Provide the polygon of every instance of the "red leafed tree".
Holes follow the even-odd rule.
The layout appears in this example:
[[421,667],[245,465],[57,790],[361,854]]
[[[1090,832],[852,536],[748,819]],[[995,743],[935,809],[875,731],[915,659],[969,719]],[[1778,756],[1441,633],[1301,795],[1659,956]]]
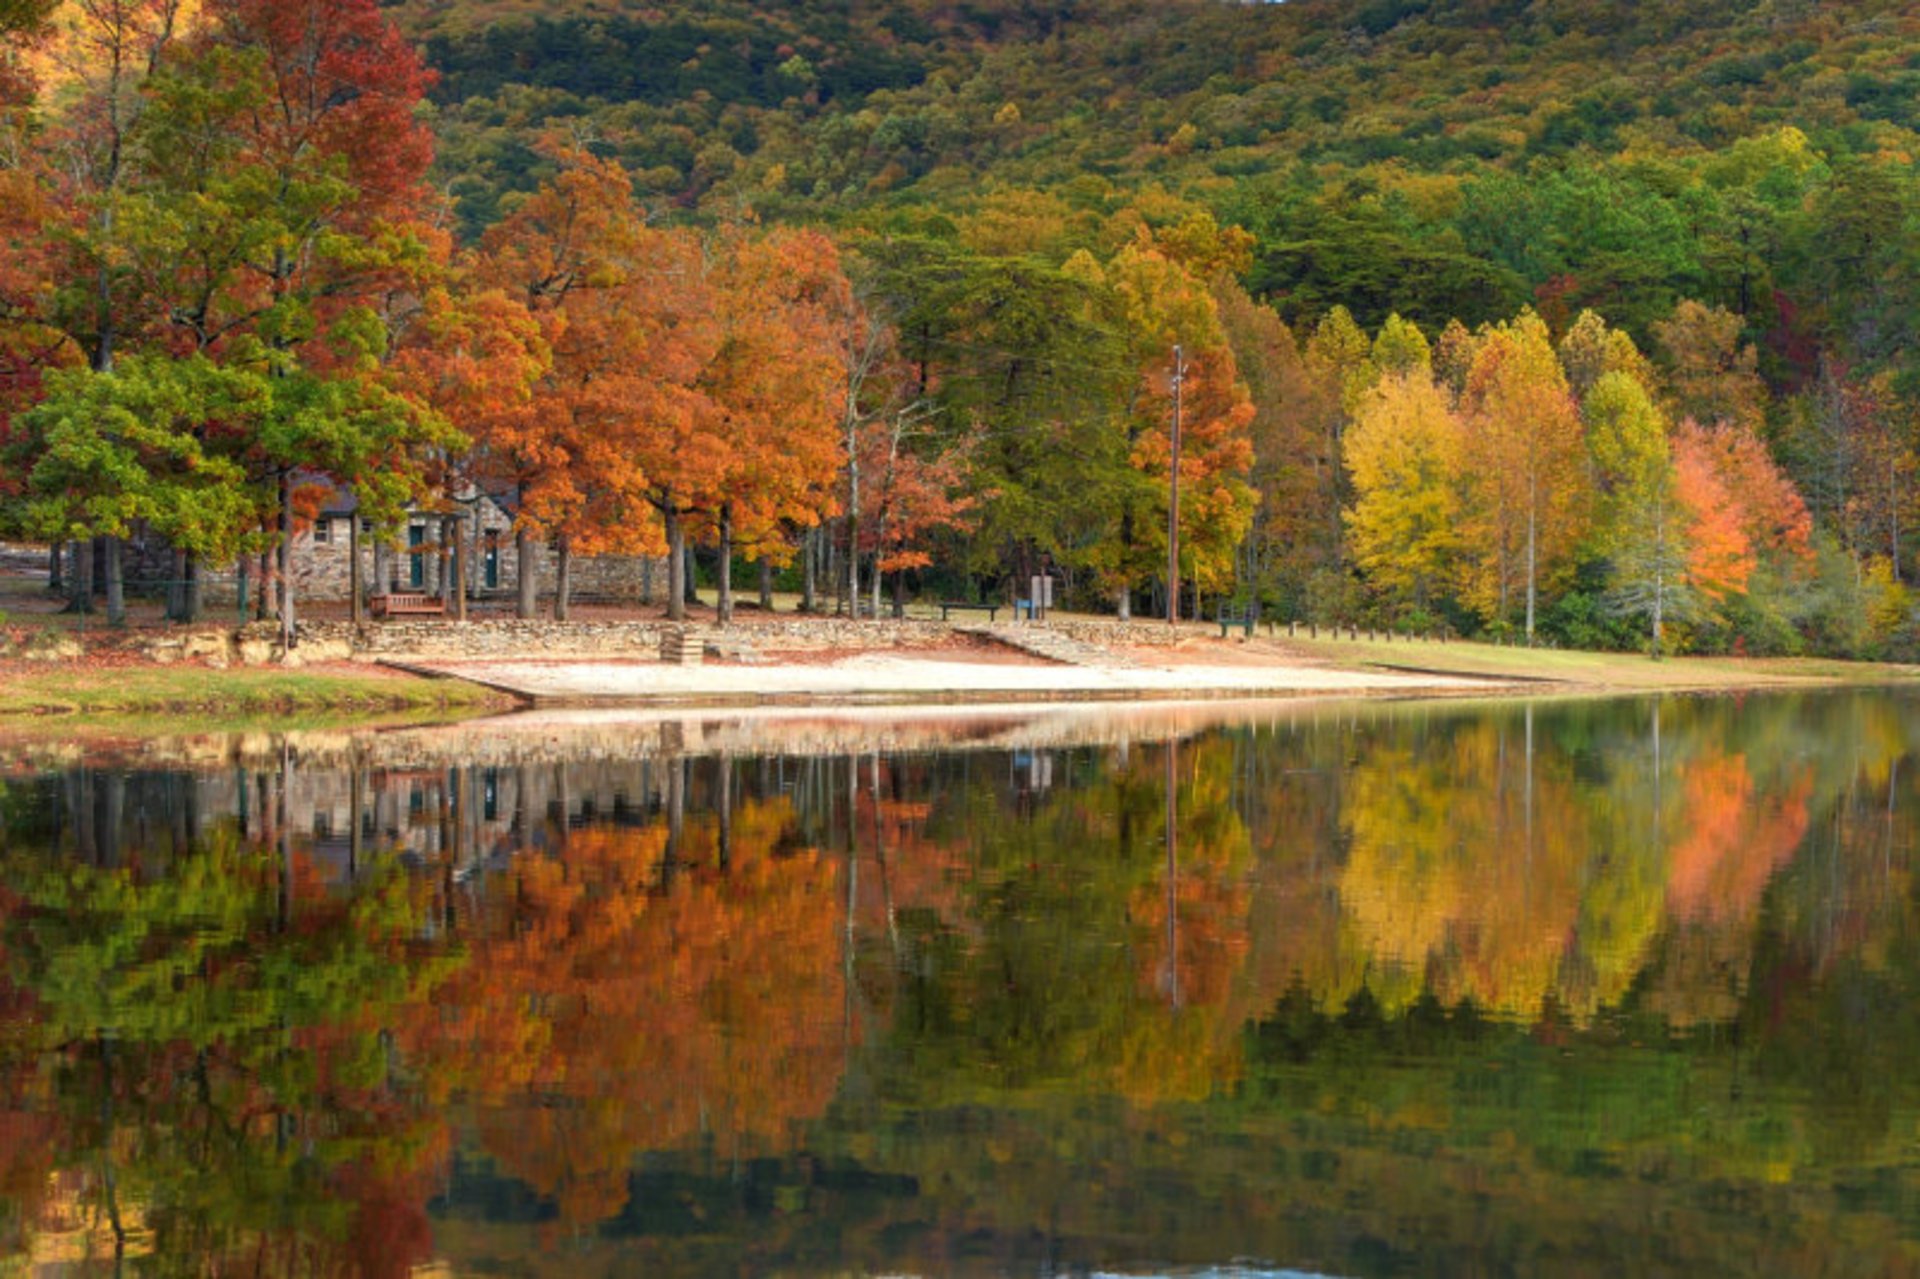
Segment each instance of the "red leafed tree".
[[431,130],[415,112],[434,76],[375,0],[206,0],[216,41],[258,52],[272,92],[244,121],[248,143],[262,161],[292,168],[316,152],[342,162],[356,195],[352,207],[339,211],[342,220],[364,225],[409,218],[424,199],[424,177],[434,157]]
[[433,155],[432,134],[417,111],[432,76],[374,0],[206,0],[202,21],[162,93],[158,122],[145,141],[153,186],[173,227],[145,248],[150,287],[190,343],[217,353],[243,337],[283,350],[297,348],[308,365],[331,368],[342,360],[343,344],[320,340],[340,317],[364,308],[376,312],[397,292],[413,292],[446,241],[430,224],[434,198],[424,179]]
[[[52,214],[44,189],[28,171],[0,169],[0,451],[6,448],[10,439],[12,415],[38,400],[42,374],[51,365],[74,357],[63,335],[46,321],[54,277],[52,256],[41,230]],[[19,468],[0,467],[0,498],[17,489],[24,477]]]
[[860,470],[868,479],[868,507],[862,518],[862,550],[876,556],[873,595],[877,617],[882,576],[895,573],[895,596],[898,603],[906,571],[927,566],[933,561],[925,545],[929,535],[942,530],[966,528],[979,498],[968,490],[972,436],[944,440],[923,429],[920,418],[910,409],[867,423],[859,434]]
[[1744,590],[1755,565],[1753,544],[1747,533],[1744,509],[1719,472],[1710,434],[1687,422],[1672,441],[1677,497],[1688,513],[1687,581],[1702,596],[1717,602]]

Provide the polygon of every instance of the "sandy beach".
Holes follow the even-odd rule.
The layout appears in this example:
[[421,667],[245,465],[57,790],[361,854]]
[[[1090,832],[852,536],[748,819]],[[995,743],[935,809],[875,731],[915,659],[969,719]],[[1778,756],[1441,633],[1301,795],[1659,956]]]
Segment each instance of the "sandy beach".
[[421,660],[398,663],[407,669],[469,680],[524,696],[537,704],[661,704],[706,702],[775,703],[802,701],[1045,700],[1272,695],[1404,695],[1481,690],[1502,686],[1499,680],[1272,662],[1221,664],[1188,661],[1070,664],[1015,660],[981,660],[968,652],[918,654],[865,653],[822,660],[680,666],[645,660]]

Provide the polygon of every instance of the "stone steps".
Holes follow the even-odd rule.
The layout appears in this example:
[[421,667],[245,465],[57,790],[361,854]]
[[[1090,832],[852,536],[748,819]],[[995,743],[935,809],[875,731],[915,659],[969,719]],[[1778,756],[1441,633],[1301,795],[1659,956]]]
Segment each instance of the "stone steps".
[[955,628],[956,632],[981,637],[1025,653],[1067,665],[1083,667],[1136,668],[1138,664],[1124,654],[1052,630],[1043,623],[1012,623],[1008,624],[982,624]]

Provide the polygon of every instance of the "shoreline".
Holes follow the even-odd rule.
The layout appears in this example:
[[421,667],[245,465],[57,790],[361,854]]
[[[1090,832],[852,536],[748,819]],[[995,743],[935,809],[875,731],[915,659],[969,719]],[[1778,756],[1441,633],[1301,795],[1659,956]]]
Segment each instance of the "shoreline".
[[883,623],[822,635],[818,622],[748,624],[724,630],[696,628],[710,661],[666,664],[635,644],[570,652],[563,633],[537,657],[461,645],[463,631],[437,627],[436,644],[413,653],[323,647],[295,663],[240,664],[145,659],[125,647],[93,649],[52,661],[0,660],[0,733],[172,730],[184,725],[270,726],[297,719],[315,724],[453,719],[539,709],[634,710],[1105,704],[1112,705],[1259,699],[1427,698],[1727,692],[1920,683],[1920,667],[1814,658],[1648,657],[1641,655],[1379,639],[1218,638],[1202,623],[1169,633],[1082,618],[1060,627],[935,627],[916,622],[896,634]]
[[70,661],[0,664],[0,734],[11,736],[220,728],[429,722],[533,711],[699,711],[852,707],[1045,707],[1291,699],[1429,699],[1584,695],[1885,686],[1920,683],[1920,667],[1808,659],[1649,659],[1632,655],[1378,641],[1223,641],[1191,633],[1161,647],[1080,642],[1072,660],[1048,659],[976,632],[944,645],[873,645],[857,651],[771,651],[752,660],[679,665],[627,653],[529,657],[410,655],[354,657],[298,666]]

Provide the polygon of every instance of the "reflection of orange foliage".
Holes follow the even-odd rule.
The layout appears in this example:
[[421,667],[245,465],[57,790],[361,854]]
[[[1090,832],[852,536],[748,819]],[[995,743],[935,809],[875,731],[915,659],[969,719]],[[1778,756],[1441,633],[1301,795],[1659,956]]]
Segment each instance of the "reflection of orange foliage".
[[1141,981],[1157,990],[1168,990],[1170,981],[1176,981],[1182,1002],[1224,1006],[1250,945],[1246,917],[1247,893],[1241,885],[1187,872],[1175,881],[1174,950],[1177,962],[1170,971],[1167,962],[1167,900],[1163,889],[1142,886],[1134,894],[1129,915],[1135,923]]
[[1168,963],[1167,899],[1163,890],[1143,886],[1134,893],[1130,910],[1141,992],[1150,1006],[1164,1001],[1174,1007],[1167,1016],[1147,1016],[1126,1042],[1124,1060],[1115,1063],[1113,1087],[1140,1102],[1177,1098],[1200,1099],[1237,1078],[1242,1067],[1238,1032],[1249,1010],[1239,1007],[1234,988],[1250,947],[1247,913],[1248,893],[1240,883],[1208,876],[1208,867],[1184,868],[1174,891],[1173,964]]
[[[1165,1004],[1179,1011],[1176,1017],[1146,1015],[1129,1036],[1113,1086],[1138,1100],[1197,1099],[1238,1077],[1241,1067],[1239,1027],[1263,1006],[1243,976],[1251,944],[1247,875],[1251,841],[1231,806],[1234,758],[1228,742],[1219,739],[1183,746],[1178,779],[1177,858],[1170,903],[1165,870],[1131,890],[1127,912],[1138,993],[1151,1005]],[[1142,759],[1131,782],[1147,789],[1160,783],[1160,764]]]
[[[856,805],[854,840],[860,865],[855,918],[862,928],[891,935],[895,913],[903,908],[924,911],[939,919],[945,927],[963,930],[971,927],[965,905],[964,887],[971,875],[967,842],[961,839],[936,840],[925,829],[934,809],[928,801],[890,798],[898,788],[917,794],[924,783],[895,775],[904,766],[896,761],[882,761],[879,772],[879,795],[875,794],[870,771],[862,770]],[[885,990],[868,992],[884,1004]]]
[[793,1121],[821,1113],[837,1088],[845,1046],[837,863],[814,852],[775,853],[791,812],[782,802],[745,805],[733,818],[728,866],[717,857],[717,822],[693,822],[670,858],[665,827],[575,832],[557,858],[527,852],[492,890],[477,922],[471,961],[441,1003],[449,1022],[435,1028],[427,1053],[450,1059],[451,1077],[479,1106],[482,1141],[511,1172],[559,1202],[564,1220],[585,1224],[614,1214],[625,1201],[627,1172],[635,1154],[707,1138],[738,1149],[777,1141]]
[[1758,796],[1744,755],[1711,757],[1686,769],[1685,810],[1692,832],[1673,848],[1668,881],[1668,902],[1673,914],[1683,919],[1718,923],[1747,918],[1775,871],[1792,857],[1808,827],[1807,805],[1814,784],[1811,769],[1803,769],[1790,784]]

